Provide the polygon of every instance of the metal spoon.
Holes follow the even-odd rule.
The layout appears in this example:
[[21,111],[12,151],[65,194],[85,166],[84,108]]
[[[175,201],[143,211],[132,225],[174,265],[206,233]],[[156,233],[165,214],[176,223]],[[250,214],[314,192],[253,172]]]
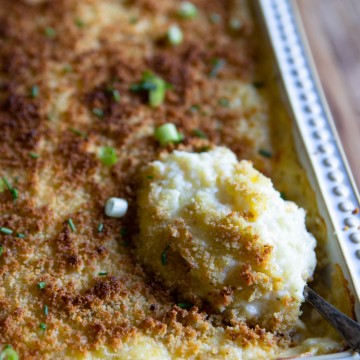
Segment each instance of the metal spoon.
[[360,352],[360,324],[350,318],[338,310],[333,306],[325,300],[317,293],[307,286],[305,286],[303,294],[307,302],[309,302],[341,335],[351,348],[357,352]]

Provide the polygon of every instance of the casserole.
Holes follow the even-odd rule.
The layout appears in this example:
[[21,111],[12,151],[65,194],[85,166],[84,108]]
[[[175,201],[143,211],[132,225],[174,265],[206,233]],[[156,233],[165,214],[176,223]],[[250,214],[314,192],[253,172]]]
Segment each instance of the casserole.
[[[330,236],[326,242],[324,219],[330,233],[333,227],[326,209],[328,205],[318,193],[319,215],[308,180],[314,189],[327,194],[306,150],[312,149],[303,137],[300,107],[292,103],[294,97],[286,76],[289,70],[309,75],[308,69],[285,68],[276,43],[287,38],[287,33],[273,35],[275,19],[293,24],[287,2],[259,2],[260,9],[264,15],[275,49],[295,116],[289,117],[282,104],[287,103],[286,92],[281,93],[273,83],[273,70],[261,74],[266,78],[266,86],[258,79],[252,83],[249,40],[246,36],[252,25],[248,21],[245,1],[229,2],[232,8],[229,34],[225,33],[221,18],[212,16],[197,23],[183,21],[184,47],[179,27],[170,27],[170,35],[163,36],[170,22],[179,20],[173,13],[174,3],[143,0],[137,2],[97,1],[25,1],[16,3],[6,0],[3,7],[1,33],[5,39],[2,43],[2,125],[7,136],[1,160],[3,181],[1,197],[2,263],[1,274],[1,342],[10,344],[25,357],[60,357],[195,358],[237,356],[259,358],[274,357],[274,342],[282,343],[281,333],[274,336],[257,327],[251,329],[241,324],[233,325],[201,304],[203,311],[184,303],[180,295],[173,294],[138,263],[134,254],[136,236],[136,191],[139,166],[153,160],[163,149],[153,138],[153,129],[170,118],[185,133],[185,141],[166,149],[207,151],[210,142],[201,134],[206,133],[214,144],[225,143],[240,157],[250,158],[261,171],[271,175],[279,190],[308,210],[309,227],[319,241],[318,266],[326,271],[326,263],[348,264],[335,249],[345,246]],[[130,204],[127,216],[120,220],[104,217],[103,210],[104,201],[111,196],[126,198]],[[274,156],[271,161],[268,121],[261,98],[274,89],[271,113],[278,109],[278,116],[272,116],[276,139],[285,135],[274,147]],[[328,342],[322,340],[308,343],[301,353],[310,354],[312,347],[324,352],[345,348],[339,339]],[[339,298],[346,310],[351,312],[348,295],[338,271]],[[198,2],[206,14],[214,8],[228,15],[221,2]],[[316,92],[310,96],[309,111],[323,113]],[[307,173],[299,167],[290,132],[292,118],[297,120],[293,123],[298,154]],[[291,60],[296,65],[306,63],[300,44]],[[338,206],[345,211],[353,211],[356,206],[342,201]],[[168,90],[167,81],[173,85],[173,90],[156,96],[152,91],[158,89]],[[331,140],[333,131],[315,133],[319,143],[325,134]],[[350,274],[354,271],[345,267],[342,271],[356,290]],[[301,86],[313,87],[310,75]],[[335,164],[324,156],[325,166],[331,167]],[[215,43],[208,29],[216,31]],[[331,173],[331,178],[339,181],[338,173]],[[295,28],[290,26],[294,40],[297,35]],[[349,181],[343,170],[341,181]],[[257,349],[257,338],[265,348]],[[326,286],[317,281],[327,294]],[[336,165],[343,166],[341,157]],[[291,42],[289,51],[296,49]],[[223,56],[229,64],[224,67]],[[355,196],[348,188],[348,196]]]

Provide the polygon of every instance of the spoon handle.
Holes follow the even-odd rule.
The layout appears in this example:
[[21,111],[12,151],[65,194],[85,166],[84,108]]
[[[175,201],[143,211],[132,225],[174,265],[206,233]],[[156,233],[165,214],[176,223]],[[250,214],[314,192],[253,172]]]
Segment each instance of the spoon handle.
[[304,291],[304,296],[306,300],[339,332],[348,344],[350,348],[360,353],[360,325],[355,321],[350,318],[338,310],[333,306],[325,300],[317,293],[307,286],[305,286]]

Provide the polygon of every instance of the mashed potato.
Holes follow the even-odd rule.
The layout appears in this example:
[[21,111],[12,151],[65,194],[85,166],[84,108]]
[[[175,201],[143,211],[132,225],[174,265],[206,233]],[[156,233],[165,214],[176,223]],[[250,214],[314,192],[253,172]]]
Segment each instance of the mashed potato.
[[217,312],[223,313],[227,318],[235,318],[253,325],[257,324],[272,331],[288,331],[296,322],[300,314],[300,305],[304,299],[302,294],[305,283],[312,275],[316,264],[315,251],[315,239],[305,228],[305,211],[292,202],[283,200],[269,179],[253,168],[250,161],[237,161],[235,154],[223,147],[217,147],[209,152],[193,153],[178,151],[163,155],[159,161],[154,161],[147,169],[139,199],[140,234],[137,245],[137,253],[141,262],[159,277],[166,286],[178,292],[179,299],[201,306],[207,303]]

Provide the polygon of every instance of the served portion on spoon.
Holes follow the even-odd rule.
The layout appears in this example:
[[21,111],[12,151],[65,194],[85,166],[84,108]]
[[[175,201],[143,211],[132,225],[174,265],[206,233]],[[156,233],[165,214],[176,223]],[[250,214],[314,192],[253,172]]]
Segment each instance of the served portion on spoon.
[[268,178],[255,169],[249,161],[238,161],[229,148],[217,147],[207,152],[195,153],[180,151],[162,155],[160,160],[152,162],[145,171],[139,198],[140,235],[137,240],[136,251],[139,259],[166,287],[175,292],[182,301],[199,306],[208,306],[215,312],[222,313],[228,320],[235,319],[273,331],[285,332],[291,329],[299,319],[301,304],[304,300],[303,291],[307,281],[311,278],[316,264],[315,251],[316,240],[305,228],[305,211],[292,202],[284,200]]

